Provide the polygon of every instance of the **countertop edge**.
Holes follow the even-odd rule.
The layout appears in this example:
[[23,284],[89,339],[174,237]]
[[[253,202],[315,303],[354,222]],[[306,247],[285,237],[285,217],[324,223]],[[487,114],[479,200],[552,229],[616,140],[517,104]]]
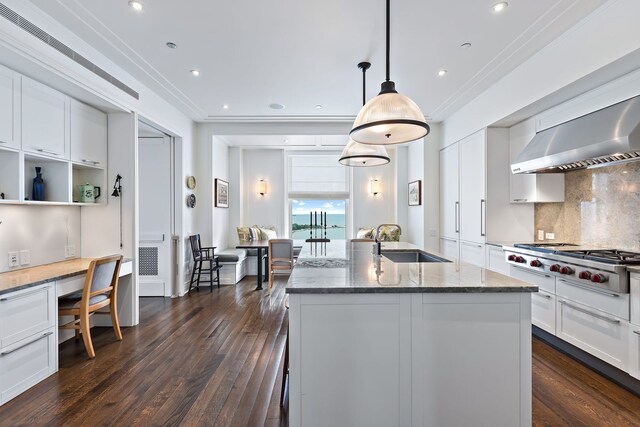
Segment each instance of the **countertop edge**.
[[382,293],[386,294],[395,293],[487,293],[531,293],[538,292],[539,288],[536,286],[520,287],[522,286],[505,286],[503,287],[433,287],[399,288],[368,288],[364,287],[344,288],[303,288],[297,287],[293,288],[285,287],[285,292],[289,294],[371,294]]

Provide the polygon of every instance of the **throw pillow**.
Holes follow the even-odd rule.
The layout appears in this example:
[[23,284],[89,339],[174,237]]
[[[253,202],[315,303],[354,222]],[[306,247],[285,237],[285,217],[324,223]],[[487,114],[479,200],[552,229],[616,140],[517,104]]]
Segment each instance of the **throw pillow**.
[[395,242],[399,241],[400,233],[399,228],[392,226],[384,226],[380,228],[378,239],[381,241]]
[[250,240],[251,238],[250,233],[250,229],[247,227],[237,227],[237,232],[239,241],[241,242],[245,242]]
[[261,239],[264,240],[268,240],[275,239],[277,238],[277,234],[274,230],[267,228],[260,228],[261,234]]
[[256,226],[252,226],[249,230],[250,230],[250,240],[262,240],[260,229],[260,228]]
[[374,237],[374,230],[371,228],[369,228],[362,227],[358,230],[356,238],[361,239],[373,239]]

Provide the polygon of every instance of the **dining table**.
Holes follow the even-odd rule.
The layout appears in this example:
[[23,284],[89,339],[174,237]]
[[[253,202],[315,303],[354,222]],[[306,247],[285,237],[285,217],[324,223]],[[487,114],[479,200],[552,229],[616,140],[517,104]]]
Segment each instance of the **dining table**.
[[268,250],[269,242],[268,240],[253,240],[251,241],[241,242],[235,247],[238,249],[256,249],[257,253],[257,285],[256,290],[263,290],[262,283],[268,279],[268,277],[263,279],[263,262],[264,252],[262,251]]

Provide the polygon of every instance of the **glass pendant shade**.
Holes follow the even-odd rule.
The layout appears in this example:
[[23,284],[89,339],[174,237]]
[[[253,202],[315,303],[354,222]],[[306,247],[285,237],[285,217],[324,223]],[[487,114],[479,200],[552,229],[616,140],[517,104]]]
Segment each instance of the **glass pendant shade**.
[[361,167],[380,166],[391,162],[385,147],[381,145],[368,145],[360,144],[350,139],[348,143],[344,148],[339,161],[342,165],[356,167]]
[[414,141],[424,137],[431,131],[418,105],[411,99],[398,93],[393,89],[386,89],[384,85],[392,82],[385,82],[381,93],[366,103],[359,112],[357,116],[350,134],[351,139],[362,144],[385,145],[399,144]]

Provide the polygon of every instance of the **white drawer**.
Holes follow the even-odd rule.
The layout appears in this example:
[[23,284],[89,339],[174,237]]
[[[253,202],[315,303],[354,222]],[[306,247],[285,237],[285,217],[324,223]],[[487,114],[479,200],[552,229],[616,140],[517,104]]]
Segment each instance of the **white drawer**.
[[629,374],[635,378],[640,379],[640,326],[630,325],[629,332]]
[[485,252],[484,245],[476,243],[461,241],[460,244],[460,261],[464,262],[484,268],[485,266]]
[[504,250],[501,246],[497,246],[486,244],[486,268],[504,275],[510,275],[510,267],[505,258]]
[[57,298],[66,295],[83,290],[86,275],[82,275],[63,279],[56,282],[56,294]]
[[531,301],[532,303],[532,323],[542,329],[550,333],[555,335],[556,331],[556,296],[541,289],[539,292],[532,293]]
[[556,336],[572,344],[614,366],[628,372],[628,339],[629,323],[625,321],[572,300],[558,296],[556,307]]
[[585,287],[562,278],[557,278],[556,292],[557,296],[567,298],[581,303],[585,305],[613,315],[628,321],[630,319],[629,294],[619,294],[608,291],[592,290]]
[[440,243],[439,252],[443,255],[448,259],[453,261],[459,259],[459,243],[457,239],[448,238],[444,237],[440,237]]
[[6,294],[0,296],[0,350],[17,342],[49,328],[55,326],[55,297],[52,283],[37,286]]
[[631,274],[630,287],[630,315],[631,323],[640,326],[640,274]]
[[56,369],[56,361],[57,347],[55,340],[54,327],[29,337],[1,350],[0,355],[0,403],[3,404],[54,373]]
[[538,286],[540,289],[552,294],[556,294],[556,280],[554,276],[541,272],[531,271],[518,266],[510,265],[510,276],[528,283]]

